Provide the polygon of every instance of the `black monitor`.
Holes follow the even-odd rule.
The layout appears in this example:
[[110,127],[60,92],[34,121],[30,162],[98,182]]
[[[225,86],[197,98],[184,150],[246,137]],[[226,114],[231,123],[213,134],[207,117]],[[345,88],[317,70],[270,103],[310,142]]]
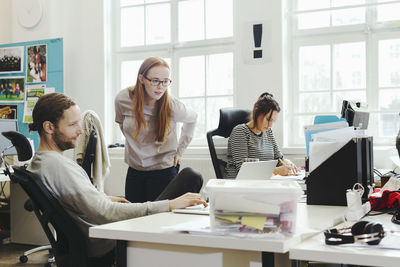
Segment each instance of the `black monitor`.
[[396,138],[396,146],[399,156],[400,159],[400,129]]
[[[0,133],[7,131],[18,131],[18,124],[17,120],[5,119],[0,119]],[[10,140],[5,137],[1,134],[0,135],[0,153],[6,148],[12,146],[12,144]],[[16,151],[15,147],[9,149],[4,152],[4,155],[17,155],[17,151]]]
[[354,108],[352,107],[350,102],[346,100],[343,100],[341,114],[341,118],[345,118],[349,125],[349,126],[353,126],[359,129],[366,129],[368,128],[369,118],[369,112],[364,112],[356,109],[361,107],[361,103],[360,102],[356,102],[352,105],[356,106]]

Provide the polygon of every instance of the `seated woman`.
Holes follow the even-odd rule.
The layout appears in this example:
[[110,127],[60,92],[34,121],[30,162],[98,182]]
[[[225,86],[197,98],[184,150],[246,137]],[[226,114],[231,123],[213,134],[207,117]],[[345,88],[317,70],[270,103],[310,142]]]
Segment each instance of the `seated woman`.
[[227,178],[236,178],[237,175],[243,162],[247,158],[251,158],[263,161],[278,159],[282,159],[274,171],[274,174],[287,175],[297,170],[296,166],[288,160],[283,160],[283,156],[276,141],[271,128],[277,117],[280,110],[279,104],[274,99],[272,94],[267,93],[263,93],[258,99],[254,106],[250,121],[247,123],[237,125],[232,131],[228,141],[228,162],[225,170]]

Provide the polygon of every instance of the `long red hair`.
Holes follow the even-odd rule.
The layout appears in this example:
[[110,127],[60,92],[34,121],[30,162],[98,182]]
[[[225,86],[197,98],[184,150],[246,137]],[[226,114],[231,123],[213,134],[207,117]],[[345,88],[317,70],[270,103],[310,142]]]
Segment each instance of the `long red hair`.
[[[162,66],[170,68],[167,62],[161,58],[157,57],[148,57],[142,64],[138,72],[136,84],[133,88],[130,88],[130,96],[133,102],[132,113],[136,120],[136,130],[133,136],[136,141],[142,127],[146,129],[146,123],[143,111],[143,107],[145,92],[144,84],[140,83],[139,77],[140,75],[147,76],[148,71],[152,68],[158,66]],[[170,103],[168,95],[168,90],[166,90],[162,97],[157,101],[156,106],[157,118],[155,124],[156,131],[156,135],[155,140],[160,142],[164,142],[165,138],[169,131],[169,126],[171,114],[171,110]]]

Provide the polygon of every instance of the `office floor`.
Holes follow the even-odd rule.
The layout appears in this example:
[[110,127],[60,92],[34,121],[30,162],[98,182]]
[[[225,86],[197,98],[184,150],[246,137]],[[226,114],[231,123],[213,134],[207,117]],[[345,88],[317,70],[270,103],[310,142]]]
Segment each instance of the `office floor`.
[[[26,245],[12,244],[0,244],[0,267],[18,266],[35,267],[43,267],[47,261],[48,257],[48,251],[43,251],[37,252],[29,256],[28,262],[24,263],[19,263],[19,258],[23,253],[25,251],[35,247],[36,246]],[[52,266],[56,266],[54,263]]]

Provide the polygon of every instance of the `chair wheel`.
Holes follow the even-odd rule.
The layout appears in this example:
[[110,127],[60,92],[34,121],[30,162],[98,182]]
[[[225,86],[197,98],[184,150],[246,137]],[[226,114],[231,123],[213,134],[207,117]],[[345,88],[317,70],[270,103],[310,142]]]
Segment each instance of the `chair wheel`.
[[26,263],[28,260],[28,256],[23,255],[19,257],[19,261],[22,263]]

